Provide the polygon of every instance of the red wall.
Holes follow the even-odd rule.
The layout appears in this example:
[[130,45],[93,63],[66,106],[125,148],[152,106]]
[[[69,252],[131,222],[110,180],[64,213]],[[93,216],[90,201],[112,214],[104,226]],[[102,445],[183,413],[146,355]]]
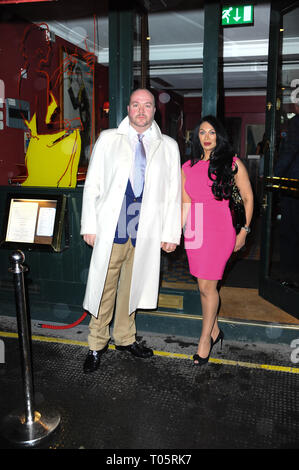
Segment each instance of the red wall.
[[[0,49],[0,61],[2,65],[0,74],[0,78],[4,83],[4,98],[18,98],[18,72],[22,66],[23,62],[20,50],[20,44],[24,29],[25,24],[15,24],[13,26],[1,24]],[[0,185],[7,185],[9,177],[19,174],[19,169],[16,165],[24,163],[24,130],[6,127],[6,121],[5,117],[6,109],[4,103],[2,108],[4,116],[4,129],[0,131],[0,146],[1,150],[0,169]]]
[[246,140],[246,129],[248,125],[257,124],[265,124],[266,95],[260,96],[249,95],[247,96],[229,96],[225,98],[225,117],[241,117],[242,121],[241,130],[241,157],[245,158]]
[[[226,118],[233,117],[238,117],[242,119],[241,130],[241,156],[245,157],[246,139],[246,126],[250,124],[265,124],[266,95],[247,95],[243,96],[226,96],[224,100],[224,114]],[[201,113],[202,97],[185,98],[184,103],[185,130],[192,130],[197,124],[201,117]]]
[[[0,52],[1,67],[0,78],[4,83],[5,89],[5,98],[19,99],[18,85],[20,72],[25,63],[24,52],[21,48],[24,32],[30,23],[1,23]],[[5,103],[1,109],[4,115],[4,129],[0,131],[0,185],[8,185],[8,179],[24,172],[24,130],[7,127],[5,117]],[[265,114],[266,96],[249,96],[226,96],[224,100],[225,117],[238,117],[242,119],[241,132],[241,156],[245,155],[246,125],[251,124],[265,124]],[[170,116],[178,120],[179,125],[178,138],[182,154],[184,150],[184,144],[183,137],[186,130],[191,130],[195,127],[201,116],[201,98],[188,98],[182,99],[176,96],[172,96],[176,103],[176,107],[170,108],[172,101],[166,105],[159,103],[161,118],[161,126],[164,132],[169,133]],[[101,113],[101,105],[108,100],[108,69],[96,63],[95,70],[95,113],[94,117],[96,137],[101,130],[109,127],[108,118]],[[66,48],[72,53],[76,52],[75,46],[56,36],[55,42],[51,42],[48,64],[43,69],[51,78],[51,88],[57,101],[61,104],[61,88],[56,79],[60,71],[61,48]],[[44,93],[46,85],[45,76],[41,73],[38,79],[23,78],[20,98],[30,102],[31,118],[38,98],[48,95]],[[30,46],[32,51],[39,52],[39,39],[36,35],[31,40]],[[184,119],[183,126],[180,120],[178,110],[179,106],[183,107]],[[52,126],[53,132],[61,123],[61,116],[57,115],[57,124]],[[84,50],[78,49],[79,55],[84,55]],[[41,61],[37,56],[36,60]]]
[[[43,66],[42,73],[36,74],[34,80],[28,72],[28,79],[21,79],[21,91],[20,96],[18,86],[21,68],[23,68],[25,63],[24,51],[21,46],[23,42],[25,31],[30,23],[2,23],[0,41],[0,60],[2,65],[0,74],[0,78],[4,84],[4,98],[21,99],[29,102],[31,117],[38,102],[42,109],[44,109],[43,97],[47,96],[46,90],[47,86],[46,74],[51,77],[50,88],[61,108],[61,82],[56,80],[61,71],[59,67],[62,47],[67,48],[71,54],[76,51],[75,46],[56,36],[55,42],[51,42],[48,63]],[[8,179],[23,173],[25,152],[24,147],[24,130],[7,127],[5,118],[6,110],[4,102],[2,109],[4,117],[4,129],[0,131],[0,146],[1,150],[0,163],[0,185],[8,185]],[[108,118],[103,116],[100,110],[102,103],[108,100],[108,69],[96,63],[94,79],[94,109],[95,135],[99,134],[100,130],[108,127]],[[45,54],[45,50],[39,52],[40,44],[40,39],[37,34],[33,34],[28,44],[31,51],[31,61],[41,64],[39,54]],[[61,113],[55,117],[57,123],[52,125],[52,131],[61,127]],[[51,132],[51,129],[43,129],[43,119],[38,123],[40,132]],[[77,48],[78,55],[83,56],[86,51]]]

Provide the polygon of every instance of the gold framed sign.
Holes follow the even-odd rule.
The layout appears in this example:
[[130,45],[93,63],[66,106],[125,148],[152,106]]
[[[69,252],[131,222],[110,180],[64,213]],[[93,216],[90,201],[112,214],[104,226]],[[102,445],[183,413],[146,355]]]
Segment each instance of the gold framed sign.
[[44,250],[52,250],[58,252],[62,250],[62,237],[64,226],[66,207],[66,195],[27,195],[22,196],[20,192],[19,194],[8,194],[7,199],[7,209],[5,215],[1,247],[18,248],[26,248],[30,249],[37,248]]

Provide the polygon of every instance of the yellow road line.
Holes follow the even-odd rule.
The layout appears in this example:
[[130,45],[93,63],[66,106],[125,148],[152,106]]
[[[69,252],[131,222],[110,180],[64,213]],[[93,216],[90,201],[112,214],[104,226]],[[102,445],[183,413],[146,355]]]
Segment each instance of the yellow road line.
[[283,366],[266,364],[251,363],[247,362],[237,361],[222,359],[210,358],[209,362],[213,362],[213,363],[237,366],[250,368],[267,370],[271,371],[284,372],[296,374],[299,374],[299,368]]
[[[299,374],[299,368],[272,365],[264,364],[252,363],[248,362],[238,361],[210,357],[209,362],[211,363],[220,364],[243,367],[273,371],[285,372]],[[192,359],[192,356],[183,354],[158,351],[154,353],[157,355],[185,359]]]
[[[253,363],[240,361],[230,360],[210,357],[209,362],[211,363],[225,365],[236,366],[255,369],[259,369],[271,371],[290,373],[295,374],[299,374],[299,368],[285,366],[266,364]],[[60,338],[40,336],[32,335],[32,340],[35,341],[73,345],[88,347],[88,343],[71,339]],[[192,360],[192,355],[183,354],[179,353],[174,353],[162,351],[156,351],[155,349],[154,354],[158,356]],[[14,338],[18,338],[18,334],[9,332],[0,332],[0,337]],[[109,349],[114,350],[116,346],[112,345],[109,345]]]
[[[63,338],[59,338],[40,336],[32,335],[32,340],[36,341],[40,341],[54,343],[68,344],[75,345],[84,346],[88,346],[88,343],[74,340],[70,340]],[[4,332],[0,332],[0,336],[3,337],[14,338],[18,338],[18,334],[16,333]]]

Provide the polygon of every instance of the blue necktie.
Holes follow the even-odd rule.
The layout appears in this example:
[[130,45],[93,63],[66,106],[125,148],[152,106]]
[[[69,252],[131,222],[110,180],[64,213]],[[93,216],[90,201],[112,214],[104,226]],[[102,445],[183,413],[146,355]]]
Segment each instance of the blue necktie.
[[134,193],[137,198],[142,192],[144,184],[144,179],[146,163],[146,156],[144,146],[142,140],[144,136],[142,135],[144,134],[138,134],[138,140],[135,151],[135,155],[134,178]]

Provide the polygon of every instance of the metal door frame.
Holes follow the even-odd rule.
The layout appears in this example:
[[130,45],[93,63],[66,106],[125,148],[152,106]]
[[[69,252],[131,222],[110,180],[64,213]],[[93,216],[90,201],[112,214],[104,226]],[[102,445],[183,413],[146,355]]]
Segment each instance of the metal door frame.
[[261,240],[261,250],[259,280],[259,295],[268,301],[289,313],[299,319],[299,293],[289,287],[283,285],[277,280],[270,278],[271,224],[274,191],[289,191],[292,186],[294,191],[298,187],[297,183],[286,184],[285,179],[277,178],[273,179],[273,168],[276,138],[278,113],[276,104],[279,97],[277,86],[280,69],[281,36],[280,29],[283,15],[298,6],[298,2],[291,1],[271,2],[269,38],[268,66],[267,83],[266,114],[265,132],[269,143],[269,149],[265,156],[264,181],[264,199],[262,207]]

